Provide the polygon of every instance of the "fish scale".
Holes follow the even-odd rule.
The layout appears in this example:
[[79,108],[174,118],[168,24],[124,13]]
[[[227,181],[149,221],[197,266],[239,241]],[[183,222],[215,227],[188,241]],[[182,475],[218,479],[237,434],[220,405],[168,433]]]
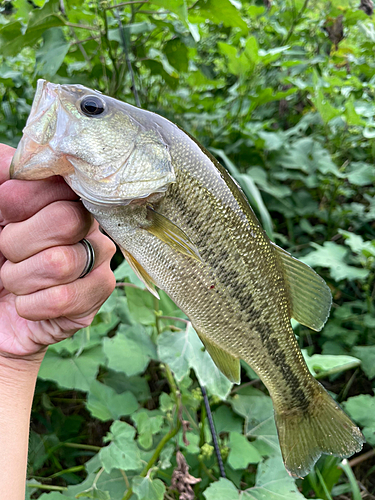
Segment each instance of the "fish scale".
[[[79,85],[57,85],[41,80],[23,136],[12,163],[11,171],[13,178],[34,179],[61,174],[105,230],[119,245],[129,263],[151,292],[158,297],[155,285],[166,292],[187,315],[217,366],[234,382],[239,383],[241,357],[254,369],[266,386],[272,398],[281,449],[286,468],[294,477],[307,474],[322,453],[347,457],[360,450],[364,441],[362,433],[309,372],[291,327],[291,316],[304,325],[319,331],[327,319],[331,303],[331,294],[325,282],[314,271],[269,240],[239,187],[213,156],[176,125],[157,115],[121,102]],[[81,105],[87,97],[90,101],[90,109],[98,103],[99,114],[90,116]]]

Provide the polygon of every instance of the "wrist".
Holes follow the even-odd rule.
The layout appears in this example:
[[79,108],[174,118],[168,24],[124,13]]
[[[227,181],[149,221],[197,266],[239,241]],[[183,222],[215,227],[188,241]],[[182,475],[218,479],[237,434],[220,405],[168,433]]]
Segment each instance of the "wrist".
[[0,354],[0,383],[6,384],[12,386],[18,386],[20,381],[24,381],[25,383],[34,385],[36,380],[41,363],[44,357],[45,352],[45,351],[26,357],[13,357]]

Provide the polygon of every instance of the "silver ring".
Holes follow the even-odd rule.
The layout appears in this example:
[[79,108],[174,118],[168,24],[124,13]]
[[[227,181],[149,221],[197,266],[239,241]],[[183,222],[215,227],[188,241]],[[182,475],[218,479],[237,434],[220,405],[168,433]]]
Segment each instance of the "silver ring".
[[95,262],[95,253],[94,249],[92,245],[88,240],[84,239],[83,239],[78,243],[81,243],[84,247],[86,251],[87,257],[86,265],[85,266],[82,273],[81,274],[78,279],[81,279],[88,275],[92,270],[94,266]]

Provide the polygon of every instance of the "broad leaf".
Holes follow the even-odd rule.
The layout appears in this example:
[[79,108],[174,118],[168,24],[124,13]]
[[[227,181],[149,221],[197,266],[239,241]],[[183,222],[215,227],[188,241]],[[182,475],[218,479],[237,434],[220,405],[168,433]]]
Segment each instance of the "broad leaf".
[[104,441],[111,441],[109,445],[101,449],[99,453],[99,457],[102,465],[107,473],[110,473],[114,468],[125,470],[139,470],[142,466],[142,462],[140,456],[140,452],[134,440],[136,430],[126,422],[116,421],[111,426],[110,431],[104,439]]
[[109,364],[112,369],[118,371],[123,372],[128,376],[136,375],[143,372],[146,368],[151,358],[156,358],[155,348],[149,336],[140,324],[132,326],[121,325],[115,337],[104,339],[103,346],[103,350],[108,359]]
[[205,350],[203,345],[190,323],[187,328],[183,331],[174,332],[168,331],[163,332],[157,339],[158,353],[160,360],[168,364],[175,375],[178,381],[182,380],[189,372],[191,368],[193,368],[201,385],[205,386],[210,393],[218,396],[223,399],[227,396],[232,385],[228,379],[224,376],[216,366],[209,355]]

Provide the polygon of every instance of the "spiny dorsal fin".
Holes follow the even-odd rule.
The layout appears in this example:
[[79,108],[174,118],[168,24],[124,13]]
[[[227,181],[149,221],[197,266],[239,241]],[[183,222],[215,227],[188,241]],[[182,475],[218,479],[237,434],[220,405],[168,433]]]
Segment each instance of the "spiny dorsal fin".
[[152,208],[148,207],[147,210],[148,212],[147,219],[153,223],[150,226],[143,228],[168,245],[180,252],[201,262],[201,259],[198,250],[186,234],[166,217],[154,211]]
[[312,269],[307,265],[295,258],[283,249],[272,243],[273,247],[276,251],[281,261],[290,296],[291,310],[291,316],[300,323],[316,331],[320,331],[323,327],[329,315],[332,301],[331,291],[323,279]]
[[240,383],[240,360],[210,341],[207,337],[198,332],[197,332],[199,337],[204,345],[209,354],[214,362],[223,374],[232,382],[238,384]]
[[146,287],[156,298],[160,300],[159,295],[155,288],[155,284],[152,279],[142,266],[138,262],[130,253],[120,246],[120,248],[130,266],[133,270],[139,279],[144,283]]

